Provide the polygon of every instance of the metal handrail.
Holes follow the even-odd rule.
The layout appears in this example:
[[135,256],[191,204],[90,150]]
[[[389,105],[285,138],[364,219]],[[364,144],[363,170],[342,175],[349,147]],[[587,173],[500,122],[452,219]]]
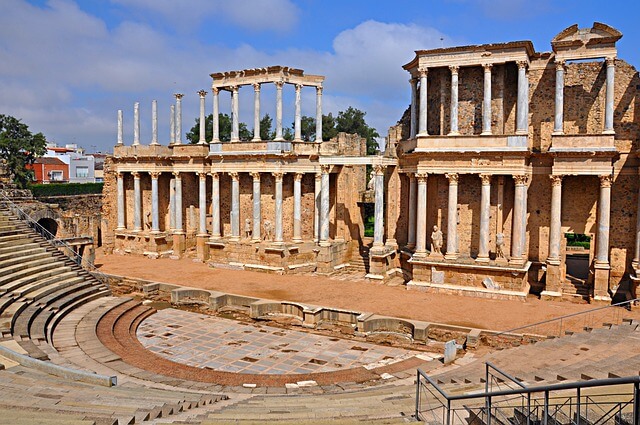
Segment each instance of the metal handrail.
[[[3,193],[0,191],[0,202],[7,204],[14,214],[18,216],[18,218],[24,221],[45,239],[49,244],[55,248],[64,248],[64,254],[81,267],[83,265],[90,271],[92,275],[102,283],[107,284],[109,280],[106,275],[99,271],[94,263],[84,258],[79,254],[75,252],[71,246],[61,239],[58,238],[37,222]],[[69,254],[73,252],[73,257]]]

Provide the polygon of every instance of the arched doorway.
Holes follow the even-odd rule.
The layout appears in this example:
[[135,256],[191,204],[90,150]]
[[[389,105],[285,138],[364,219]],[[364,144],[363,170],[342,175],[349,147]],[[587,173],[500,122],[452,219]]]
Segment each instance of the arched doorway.
[[37,223],[50,233],[52,235],[55,237],[58,229],[58,223],[54,220],[50,218],[41,218]]

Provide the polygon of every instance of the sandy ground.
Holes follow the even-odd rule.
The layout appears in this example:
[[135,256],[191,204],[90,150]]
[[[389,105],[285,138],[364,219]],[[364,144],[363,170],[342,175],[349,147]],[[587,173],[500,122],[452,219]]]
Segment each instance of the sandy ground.
[[[140,256],[106,255],[98,248],[95,263],[103,273],[121,275],[230,293],[276,300],[286,300],[321,306],[327,306],[398,317],[498,330],[506,330],[560,316],[596,308],[595,306],[564,301],[542,301],[532,296],[525,301],[495,300],[439,294],[429,294],[399,286],[392,287],[360,280],[337,280],[325,277],[308,275],[276,275],[264,273],[213,268],[204,263],[196,262],[188,258],[176,260],[168,259],[151,260]],[[609,309],[626,317],[640,318],[640,307],[631,312],[620,312],[621,308]],[[607,321],[607,317],[601,314],[593,318],[597,322]]]

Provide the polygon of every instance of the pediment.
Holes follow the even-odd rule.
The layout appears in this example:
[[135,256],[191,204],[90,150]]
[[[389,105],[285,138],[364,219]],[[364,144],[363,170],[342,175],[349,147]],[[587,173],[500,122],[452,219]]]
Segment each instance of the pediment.
[[622,33],[616,29],[608,25],[599,22],[595,22],[591,28],[579,28],[577,24],[571,25],[559,33],[552,39],[551,43],[553,51],[558,55],[568,59],[591,58],[595,57],[615,55],[615,43],[622,37]]

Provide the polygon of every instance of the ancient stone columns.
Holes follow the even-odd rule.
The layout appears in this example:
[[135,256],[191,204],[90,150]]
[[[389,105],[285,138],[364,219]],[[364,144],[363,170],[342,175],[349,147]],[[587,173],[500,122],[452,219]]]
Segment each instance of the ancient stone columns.
[[293,222],[293,242],[298,243],[302,243],[301,230],[301,182],[303,174],[297,172],[294,176],[294,199]]
[[491,177],[491,175],[485,174],[480,174],[482,185],[481,191],[480,214],[479,249],[476,261],[480,263],[485,263],[489,262],[489,232],[490,210]]
[[239,221],[240,211],[240,206],[239,179],[239,174],[236,172],[230,172],[229,174],[232,180],[231,189],[232,200],[231,205],[232,208],[230,217],[231,225],[231,240],[236,241],[240,240],[240,225]]
[[274,140],[279,140],[277,141],[283,140],[282,115],[282,94],[283,82],[275,82],[276,90],[276,132]]
[[459,78],[458,74],[459,68],[458,66],[449,66],[451,73],[451,95],[450,118],[450,130],[449,135],[459,135],[458,124],[458,84]]
[[302,141],[301,134],[301,93],[302,85],[296,83],[295,88],[295,104],[294,127],[294,141]]
[[183,94],[178,93],[174,95],[176,100],[175,117],[175,144],[182,144],[182,109],[181,105]]
[[597,245],[596,257],[595,262],[599,265],[609,265],[609,241],[610,219],[611,191],[612,179],[612,175],[600,175],[600,187],[598,207],[598,221],[596,241]]
[[458,241],[457,234],[457,209],[458,187],[458,183],[459,175],[456,173],[447,173],[445,175],[449,182],[448,210],[447,217],[447,248],[445,256],[445,259],[450,260],[455,260],[457,257],[458,249],[457,245]]
[[231,86],[231,93],[232,95],[231,100],[231,104],[232,126],[230,140],[232,142],[239,142],[239,115],[238,92],[238,86]]
[[174,172],[173,174],[175,178],[175,234],[184,234],[183,215],[182,189],[182,180],[181,176],[179,172]]
[[172,145],[175,144],[176,127],[175,124],[175,106],[171,104],[170,109],[170,143],[168,144]]
[[206,173],[202,172],[198,173],[199,179],[199,223],[198,236],[207,236],[206,221]]
[[125,230],[126,227],[125,222],[125,209],[124,186],[124,177],[123,173],[119,172],[116,174],[117,184],[117,213],[118,219],[117,230]]
[[556,79],[555,84],[555,114],[553,135],[563,135],[563,122],[564,78],[564,71],[565,61],[556,61],[556,71],[555,75]]
[[636,273],[636,277],[640,277],[637,272],[640,268],[640,188],[638,194],[638,200],[636,214],[636,227],[635,246],[635,250],[634,257],[632,261],[632,266]]
[[426,249],[426,223],[427,201],[427,173],[417,173],[416,177],[418,185],[417,196],[417,212],[416,235],[416,245],[415,256],[420,257],[425,257],[427,252]]
[[134,116],[133,141],[133,145],[136,146],[140,144],[140,125],[139,106],[139,102],[135,102],[134,105]]
[[329,246],[329,205],[330,207],[329,198],[329,166],[325,165],[321,165],[321,204],[320,237],[320,246]]
[[561,232],[561,209],[562,187],[563,175],[551,175],[550,177],[552,185],[551,202],[551,216],[549,234],[549,253],[547,261],[549,264],[560,265],[560,250],[562,233]]
[[132,174],[134,178],[134,227],[133,231],[136,232],[142,231],[141,211],[142,207],[141,198],[140,175],[138,172],[133,172]]
[[261,141],[260,130],[260,92],[261,88],[260,83],[253,83],[254,91],[254,133],[252,141]]
[[515,175],[513,176],[515,183],[515,192],[513,212],[513,216],[511,258],[510,263],[517,266],[523,264],[523,257],[522,259],[524,245],[525,227],[526,221],[522,218],[526,216],[526,207],[527,185],[528,177],[525,175]]
[[158,180],[160,173],[158,172],[150,172],[151,182],[152,213],[152,220],[151,233],[160,233],[159,222],[159,208],[158,185]]
[[428,68],[419,68],[420,78],[420,102],[419,123],[418,136],[428,136],[427,127],[427,82]]
[[219,138],[219,88],[212,88],[213,100],[213,111],[212,115],[213,131],[211,143],[216,143],[220,141]]
[[409,202],[408,209],[409,209],[408,216],[408,227],[407,246],[410,248],[414,248],[416,244],[416,202],[417,188],[415,175],[411,174],[408,174],[409,184]]
[[215,173],[211,173],[212,179],[212,233],[211,238],[215,240],[216,239],[220,239],[221,235],[220,222],[220,198],[219,175],[216,171]]
[[516,134],[523,135],[529,134],[528,133],[529,95],[527,71],[526,72],[527,62],[525,61],[517,61],[518,71],[517,101],[516,122]]
[[122,110],[118,110],[117,117],[117,145],[123,145],[123,112]]
[[158,122],[157,101],[153,99],[152,104],[152,139],[150,145],[158,145]]
[[276,172],[271,174],[273,175],[275,180],[275,228],[274,243],[283,243],[283,216],[282,212],[283,198],[283,177],[284,173],[280,172]]
[[491,110],[491,72],[492,64],[483,64],[484,74],[484,89],[482,115],[482,131],[481,135],[492,135],[491,126],[492,113]]
[[174,232],[176,225],[176,221],[175,212],[176,208],[175,187],[175,177],[170,180],[170,202],[169,206],[170,222],[170,232]]
[[198,144],[202,145],[206,144],[206,140],[205,133],[206,133],[205,126],[205,97],[207,93],[205,90],[198,91],[200,99],[199,136],[199,140]]
[[375,191],[374,230],[374,236],[373,247],[379,248],[383,246],[384,220],[384,167],[380,165],[374,165],[373,170],[373,174]]
[[604,134],[614,134],[613,120],[614,106],[614,88],[615,66],[615,58],[609,56],[606,60],[606,92],[605,117]]
[[321,208],[321,203],[322,173],[316,173],[314,177],[314,183],[315,181],[314,190],[314,204],[315,208],[314,219],[314,242],[318,242],[320,233],[321,225],[321,216],[320,212]]
[[323,142],[322,135],[322,93],[323,89],[322,86],[317,86],[316,89],[316,131],[315,142]]
[[410,118],[410,139],[414,139],[416,135],[416,110],[417,92],[416,94],[417,89],[416,84],[417,86],[417,79],[413,78],[409,80],[411,91],[411,95]]
[[253,177],[252,190],[252,202],[253,206],[252,213],[253,222],[252,237],[252,242],[259,242],[261,239],[261,189],[260,172],[253,172],[249,174]]

